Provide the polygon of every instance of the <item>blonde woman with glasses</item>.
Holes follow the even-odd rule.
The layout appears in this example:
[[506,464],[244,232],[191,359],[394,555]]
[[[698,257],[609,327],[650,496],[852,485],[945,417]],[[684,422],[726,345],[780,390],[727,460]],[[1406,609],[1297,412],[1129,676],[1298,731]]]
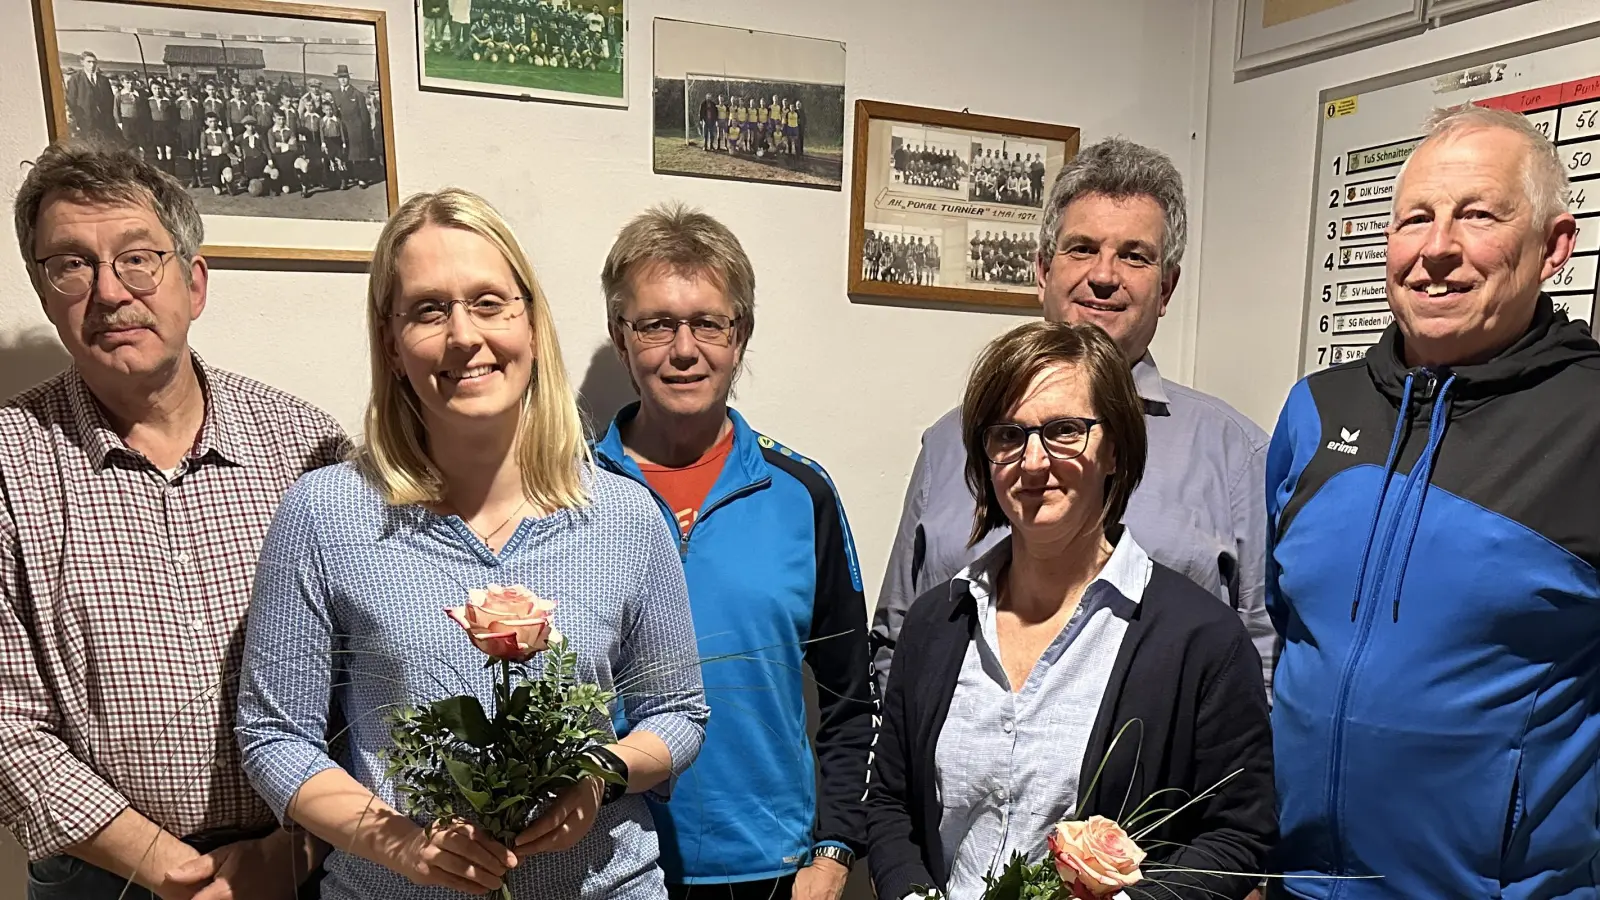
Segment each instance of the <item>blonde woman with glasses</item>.
[[[284,822],[292,821],[334,846],[322,896],[328,900],[414,900],[486,893],[508,882],[515,897],[664,898],[655,832],[643,796],[686,768],[698,752],[707,716],[682,570],[672,538],[644,489],[591,465],[548,306],[507,223],[481,199],[462,190],[414,196],[388,221],[374,254],[367,302],[373,386],[363,445],[354,461],[302,480],[287,494],[261,552],[246,642],[238,734],[250,780]],[[523,584],[556,603],[556,625],[577,652],[580,676],[607,689],[629,683],[620,712],[628,736],[607,746],[628,787],[617,793],[593,778],[573,786],[508,848],[467,824],[431,830],[395,811],[396,795],[378,753],[390,743],[386,710],[469,689],[488,701],[493,674],[441,609],[489,583]],[[348,722],[348,750],[335,757],[329,751],[330,722]]]

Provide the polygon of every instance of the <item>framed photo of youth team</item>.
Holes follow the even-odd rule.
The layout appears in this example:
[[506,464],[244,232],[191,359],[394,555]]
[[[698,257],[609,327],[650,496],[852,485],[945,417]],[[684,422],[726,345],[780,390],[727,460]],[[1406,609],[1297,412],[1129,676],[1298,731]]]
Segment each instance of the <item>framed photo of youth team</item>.
[[385,13],[377,10],[258,0],[35,0],[51,138],[89,140],[126,148],[179,180],[194,199],[206,227],[203,253],[210,257],[366,263],[390,211],[398,206]]
[[848,290],[854,296],[948,303],[959,305],[1033,308],[1038,305],[1034,266],[1046,195],[1057,173],[1078,152],[1080,133],[1073,127],[864,100],[856,101],[851,202]]

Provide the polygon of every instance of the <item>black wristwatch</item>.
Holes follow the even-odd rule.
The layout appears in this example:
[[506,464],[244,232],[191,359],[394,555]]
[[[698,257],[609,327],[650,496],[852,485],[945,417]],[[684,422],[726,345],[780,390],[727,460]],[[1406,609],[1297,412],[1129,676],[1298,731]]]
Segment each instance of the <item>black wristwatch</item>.
[[587,754],[603,769],[620,777],[620,781],[603,780],[603,792],[601,796],[601,806],[608,805],[626,796],[629,776],[628,764],[619,756],[604,746],[597,746],[588,750]]
[[848,871],[855,861],[855,853],[845,848],[832,845],[825,845],[814,848],[812,852],[813,859],[822,858],[830,859],[843,865]]

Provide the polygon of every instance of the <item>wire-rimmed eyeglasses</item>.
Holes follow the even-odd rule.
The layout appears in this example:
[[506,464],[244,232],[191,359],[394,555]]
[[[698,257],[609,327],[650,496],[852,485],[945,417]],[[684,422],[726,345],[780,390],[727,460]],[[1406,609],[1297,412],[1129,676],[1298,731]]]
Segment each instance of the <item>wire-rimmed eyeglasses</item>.
[[87,254],[73,253],[61,253],[34,260],[42,269],[48,282],[60,293],[69,297],[83,297],[92,289],[100,267],[109,265],[120,282],[132,292],[147,293],[155,290],[163,279],[167,257],[175,256],[176,251],[145,248],[133,248],[120,253],[107,263]]
[[641,345],[652,346],[664,345],[673,342],[680,327],[688,326],[691,336],[699,343],[721,346],[730,346],[739,318],[715,314],[703,314],[685,318],[666,316],[650,316],[630,321],[619,317],[616,321],[630,328]]
[[1098,419],[1082,417],[1062,417],[1034,426],[1025,426],[1014,423],[1000,423],[985,427],[982,433],[984,454],[992,464],[1003,465],[1015,463],[1024,457],[1028,443],[1034,435],[1039,435],[1042,446],[1048,456],[1064,461],[1078,458],[1086,450],[1090,429],[1102,423]]
[[503,297],[493,294],[486,294],[469,300],[459,299],[443,300],[431,299],[419,301],[407,309],[390,314],[389,318],[401,320],[407,332],[418,338],[428,338],[446,331],[455,306],[460,305],[469,315],[475,326],[484,331],[498,331],[508,329],[514,320],[524,314],[526,298],[521,296]]

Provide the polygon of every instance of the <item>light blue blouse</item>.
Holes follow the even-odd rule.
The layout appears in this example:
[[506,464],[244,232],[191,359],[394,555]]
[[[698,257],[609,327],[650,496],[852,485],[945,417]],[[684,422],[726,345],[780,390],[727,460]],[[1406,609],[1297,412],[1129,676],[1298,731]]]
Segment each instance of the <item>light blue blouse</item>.
[[[669,747],[674,775],[687,768],[699,750],[708,716],[682,567],[664,521],[644,489],[629,480],[593,469],[585,474],[591,505],[522,522],[497,556],[457,517],[441,517],[419,507],[389,507],[351,463],[308,473],[286,494],[261,550],[243,653],[237,734],[249,780],[282,820],[293,796],[312,775],[338,765],[385,801],[400,808],[378,752],[391,745],[388,716],[393,709],[470,691],[490,709],[496,672],[442,610],[465,603],[468,590],[492,583],[521,584],[556,602],[555,623],[577,653],[580,678],[617,692],[627,729],[653,732]],[[509,877],[516,898],[664,898],[656,834],[643,796],[631,795],[602,808],[592,831],[572,850],[525,857]],[[460,896],[446,889],[421,887],[374,863],[336,851],[328,861],[323,900],[443,900]],[[349,747],[335,761],[326,738],[332,708]]]
[[1011,558],[1011,538],[1006,538],[959,573],[977,603],[980,626],[969,643],[935,752],[936,785],[942,808],[940,835],[948,875],[946,897],[980,897],[986,874],[997,874],[1017,851],[1034,862],[1045,855],[1047,833],[1077,807],[1085,752],[1133,609],[1139,603],[1153,571],[1152,561],[1129,531],[1124,531],[1103,569],[1088,586],[1068,622],[1046,648],[1021,687],[1014,690],[1002,663],[997,620],[998,575]]

